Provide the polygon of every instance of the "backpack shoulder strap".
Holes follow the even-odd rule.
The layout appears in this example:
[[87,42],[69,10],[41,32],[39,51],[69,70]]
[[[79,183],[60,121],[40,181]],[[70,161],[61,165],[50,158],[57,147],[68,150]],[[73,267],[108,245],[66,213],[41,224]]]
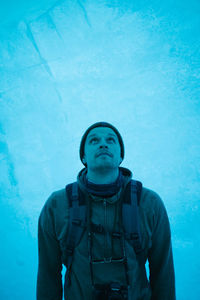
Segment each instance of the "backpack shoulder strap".
[[78,244],[79,243],[83,233],[86,226],[86,206],[84,202],[84,197],[81,197],[81,193],[79,189],[78,190],[78,186],[77,182],[72,183],[66,186],[66,192],[69,203],[69,217],[68,226],[66,234],[65,245],[65,251],[63,261],[69,272],[72,262],[72,261],[74,249]]
[[141,236],[139,220],[139,212],[138,210],[141,192],[142,187],[142,183],[138,181],[132,180],[128,183],[126,190],[125,196],[124,198],[122,210],[123,224],[125,232],[125,236],[126,238],[132,245],[136,254],[137,258],[140,263],[143,263],[144,259],[143,260],[142,249]]

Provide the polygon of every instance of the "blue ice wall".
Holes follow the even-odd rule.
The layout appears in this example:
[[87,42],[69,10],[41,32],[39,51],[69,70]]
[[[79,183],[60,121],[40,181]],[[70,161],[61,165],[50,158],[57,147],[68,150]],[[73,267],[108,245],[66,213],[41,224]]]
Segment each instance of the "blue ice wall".
[[130,1],[126,0],[84,1],[61,1],[45,0],[18,1],[1,1],[0,18],[0,139],[1,154],[0,167],[0,257],[1,261],[0,276],[0,299],[35,300],[35,292],[37,269],[37,220],[42,207],[52,191],[62,188],[68,183],[75,181],[78,173],[83,166],[80,162],[78,150],[82,135],[89,125],[100,120],[108,121],[117,127],[123,136],[125,147],[125,158],[122,165],[132,170],[135,178],[142,181],[145,186],[154,190],[161,196],[167,209],[171,226],[176,276],[177,300],[198,300],[200,293],[200,250],[199,221],[200,207],[199,203],[200,187],[200,105],[199,101],[200,91],[199,53],[200,47],[200,0]]

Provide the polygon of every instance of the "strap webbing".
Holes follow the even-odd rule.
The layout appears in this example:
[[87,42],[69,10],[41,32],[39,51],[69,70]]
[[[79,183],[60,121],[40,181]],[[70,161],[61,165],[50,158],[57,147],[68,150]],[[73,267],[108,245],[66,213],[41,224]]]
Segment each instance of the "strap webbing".
[[79,200],[78,185],[75,181],[72,185],[71,203],[71,207],[69,207],[69,217],[68,228],[66,237],[65,258],[63,262],[66,265],[68,274],[69,275],[70,270],[72,263],[73,257],[73,253],[75,248],[78,244],[84,231],[84,228],[86,228],[85,219],[86,221],[86,206],[84,205],[79,205]]
[[142,264],[144,264],[144,260],[142,254],[141,231],[140,233],[139,215],[138,200],[137,194],[138,196],[138,185],[137,181],[131,180],[130,185],[130,203],[123,203],[122,210],[123,224],[125,232],[125,236],[127,240],[129,240],[133,247],[135,251],[138,261]]

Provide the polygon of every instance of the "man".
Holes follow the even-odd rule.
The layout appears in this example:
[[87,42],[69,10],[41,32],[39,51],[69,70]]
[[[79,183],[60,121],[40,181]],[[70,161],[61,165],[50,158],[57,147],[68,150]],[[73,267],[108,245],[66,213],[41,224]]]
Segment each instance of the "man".
[[[175,300],[175,283],[170,228],[167,214],[163,202],[155,192],[143,187],[141,189],[138,209],[139,227],[141,239],[141,252],[140,257],[132,244],[125,238],[123,223],[130,214],[129,210],[122,218],[122,204],[126,197],[125,191],[132,179],[132,174],[130,170],[119,166],[124,159],[124,145],[121,135],[114,126],[106,122],[98,122],[89,127],[83,135],[80,146],[80,158],[86,168],[82,169],[77,176],[78,189],[86,204],[87,216],[87,221],[79,242],[71,253],[72,257],[71,263],[65,275],[64,294],[66,300],[120,299],[143,300]],[[70,236],[69,223],[70,194],[66,193],[66,188],[53,193],[46,202],[39,217],[38,229],[39,261],[37,283],[37,300],[61,300],[63,291],[61,274],[62,266],[66,262],[63,258],[66,254],[66,236]],[[145,263],[148,259],[149,264],[150,278],[146,278]],[[135,211],[132,219],[136,219]]]

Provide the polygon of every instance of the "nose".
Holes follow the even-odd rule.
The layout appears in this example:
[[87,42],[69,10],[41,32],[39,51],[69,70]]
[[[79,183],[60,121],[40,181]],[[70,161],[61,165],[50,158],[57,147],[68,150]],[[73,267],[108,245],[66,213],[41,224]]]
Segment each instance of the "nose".
[[101,148],[101,149],[105,147],[106,148],[108,148],[107,142],[106,138],[101,138],[99,142],[99,148]]
[[101,148],[106,148],[107,150],[108,146],[104,144],[103,146],[101,143],[100,148],[103,149]]

